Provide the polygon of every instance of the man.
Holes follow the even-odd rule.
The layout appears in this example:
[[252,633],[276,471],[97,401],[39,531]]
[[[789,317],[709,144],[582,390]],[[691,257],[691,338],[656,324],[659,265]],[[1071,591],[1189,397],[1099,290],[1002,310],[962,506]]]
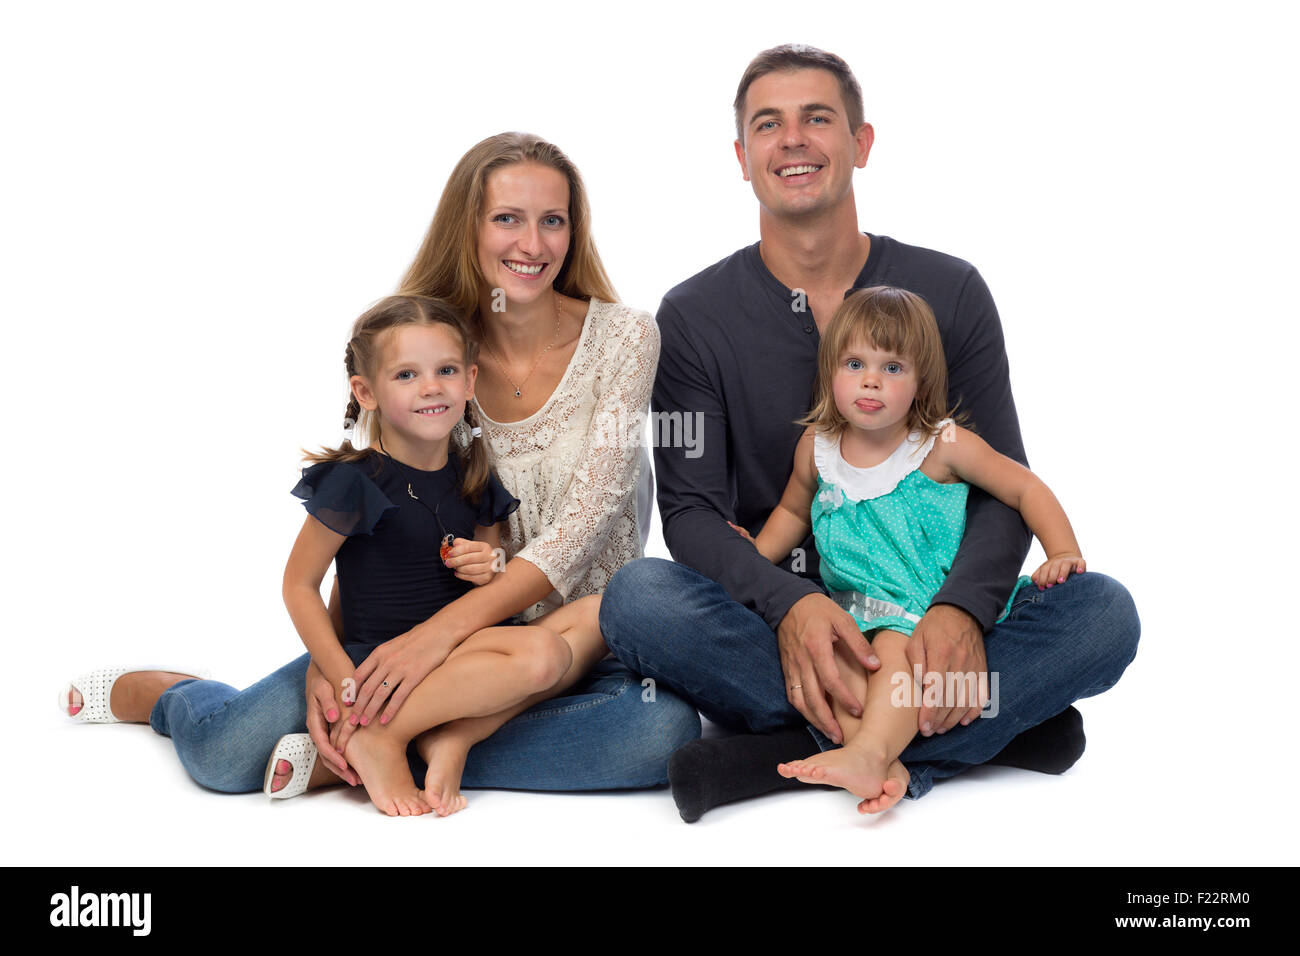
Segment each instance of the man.
[[[670,760],[670,779],[682,817],[690,823],[713,805],[800,783],[779,777],[775,766],[843,741],[826,695],[856,715],[862,712],[834,661],[833,643],[842,641],[867,670],[880,667],[853,621],[820,587],[812,538],[779,567],[768,563],[728,522],[756,533],[781,498],[813,390],[819,336],[847,291],[874,285],[895,285],[924,296],[936,314],[949,367],[949,398],[971,414],[976,431],[995,449],[1027,465],[1011,391],[1000,320],[986,285],[973,267],[959,259],[859,231],[851,174],[866,164],[874,132],[864,120],[860,87],[842,58],[806,46],[783,46],[761,53],[747,68],[736,95],[737,159],[760,204],[760,240],[682,283],[666,295],[657,316],[663,344],[652,404],[660,414],[691,416],[703,429],[689,450],[660,443],[655,455],[665,539],[676,563],[650,559],[631,563],[615,576],[602,602],[601,625],[610,647],[628,666],[687,696],[709,719],[741,734],[687,744]],[[1070,703],[1112,686],[1134,655],[1140,626],[1132,600],[1118,581],[1090,572],[1047,590],[1021,589],[1008,618],[994,627],[1024,561],[1031,538],[1018,513],[972,487],[965,536],[948,577],[909,641],[908,660],[925,674],[998,674],[998,715],[980,720],[981,700],[944,700],[920,710],[920,734],[900,757],[911,773],[908,796],[921,797],[937,779],[989,761],[1059,773],[1070,767],[1084,748],[1081,719]]]

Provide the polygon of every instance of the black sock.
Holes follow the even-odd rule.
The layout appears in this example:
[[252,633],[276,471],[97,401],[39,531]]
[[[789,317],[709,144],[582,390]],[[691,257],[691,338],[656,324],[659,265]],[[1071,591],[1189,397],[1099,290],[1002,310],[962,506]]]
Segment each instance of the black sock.
[[1081,714],[1075,707],[1070,708],[1044,722],[1019,734],[1002,751],[986,762],[991,765],[1006,766],[1052,774],[1061,774],[1070,768],[1082,755],[1086,743]]
[[710,809],[734,801],[762,795],[774,791],[809,786],[793,778],[782,777],[776,770],[777,764],[804,758],[819,751],[807,729],[792,728],[770,734],[733,736],[728,738],[695,740],[678,749],[668,760],[668,776],[673,796],[683,820],[692,824]]
[[[668,762],[668,779],[682,820],[695,823],[705,812],[723,804],[783,790],[809,786],[793,778],[785,778],[776,772],[777,764],[799,759],[816,752],[817,746],[805,728],[792,728],[768,734],[694,740],[673,753]],[[1078,761],[1086,744],[1080,712],[1073,707],[1022,733],[986,763],[1053,774],[1063,773]]]

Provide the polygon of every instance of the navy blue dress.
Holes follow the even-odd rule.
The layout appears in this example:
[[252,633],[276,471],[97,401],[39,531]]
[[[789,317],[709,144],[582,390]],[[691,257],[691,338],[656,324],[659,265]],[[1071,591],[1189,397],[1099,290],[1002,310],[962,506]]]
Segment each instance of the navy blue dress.
[[[375,647],[415,627],[474,587],[444,565],[440,555],[442,527],[457,537],[473,539],[476,526],[490,526],[502,521],[520,505],[493,473],[476,506],[460,498],[461,470],[453,454],[444,469],[426,472],[397,462],[373,449],[367,458],[357,462],[326,462],[307,467],[292,493],[303,500],[306,510],[334,532],[348,537],[336,554],[335,563],[340,592],[345,648],[358,664]],[[408,494],[408,484],[419,500]]]

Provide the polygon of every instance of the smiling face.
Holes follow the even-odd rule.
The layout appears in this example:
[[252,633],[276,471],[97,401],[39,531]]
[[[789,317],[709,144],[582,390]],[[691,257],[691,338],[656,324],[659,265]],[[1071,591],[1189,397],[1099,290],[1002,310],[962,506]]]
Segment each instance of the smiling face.
[[378,410],[382,440],[389,455],[423,468],[431,459],[445,458],[448,436],[463,416],[467,401],[473,396],[477,367],[467,363],[465,345],[456,331],[444,323],[429,325],[401,325],[386,333],[377,367],[370,376],[354,375],[350,381],[360,406],[372,412]]
[[569,250],[570,240],[569,188],[567,178],[558,170],[538,163],[524,162],[506,166],[492,172],[486,180],[483,212],[478,224],[477,259],[489,295],[493,289],[504,289],[507,302],[529,303],[551,288]]
[[868,431],[887,430],[907,426],[908,417],[918,386],[915,365],[910,359],[891,352],[880,350],[866,340],[856,340],[841,352],[832,381],[832,391],[836,407],[851,428]]
[[826,211],[852,199],[852,169],[865,166],[873,139],[872,127],[865,123],[856,130],[850,128],[838,81],[830,72],[818,68],[766,73],[749,85],[744,108],[744,140],[734,144],[744,178],[751,183],[763,210],[776,217],[802,217]]

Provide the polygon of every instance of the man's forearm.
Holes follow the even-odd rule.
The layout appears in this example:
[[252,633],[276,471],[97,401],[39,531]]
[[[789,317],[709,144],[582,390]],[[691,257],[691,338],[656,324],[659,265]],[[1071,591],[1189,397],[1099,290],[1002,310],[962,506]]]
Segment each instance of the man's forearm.
[[954,559],[952,570],[930,603],[955,605],[970,614],[986,632],[1002,612],[1027,555],[1032,537],[1018,512],[972,486],[968,502],[967,521],[962,542]]
[[721,515],[701,509],[691,509],[674,514],[665,522],[664,537],[674,560],[691,567],[720,584],[733,599],[758,613],[774,631],[794,603],[806,595],[821,591],[816,583],[774,565],[730,527]]

